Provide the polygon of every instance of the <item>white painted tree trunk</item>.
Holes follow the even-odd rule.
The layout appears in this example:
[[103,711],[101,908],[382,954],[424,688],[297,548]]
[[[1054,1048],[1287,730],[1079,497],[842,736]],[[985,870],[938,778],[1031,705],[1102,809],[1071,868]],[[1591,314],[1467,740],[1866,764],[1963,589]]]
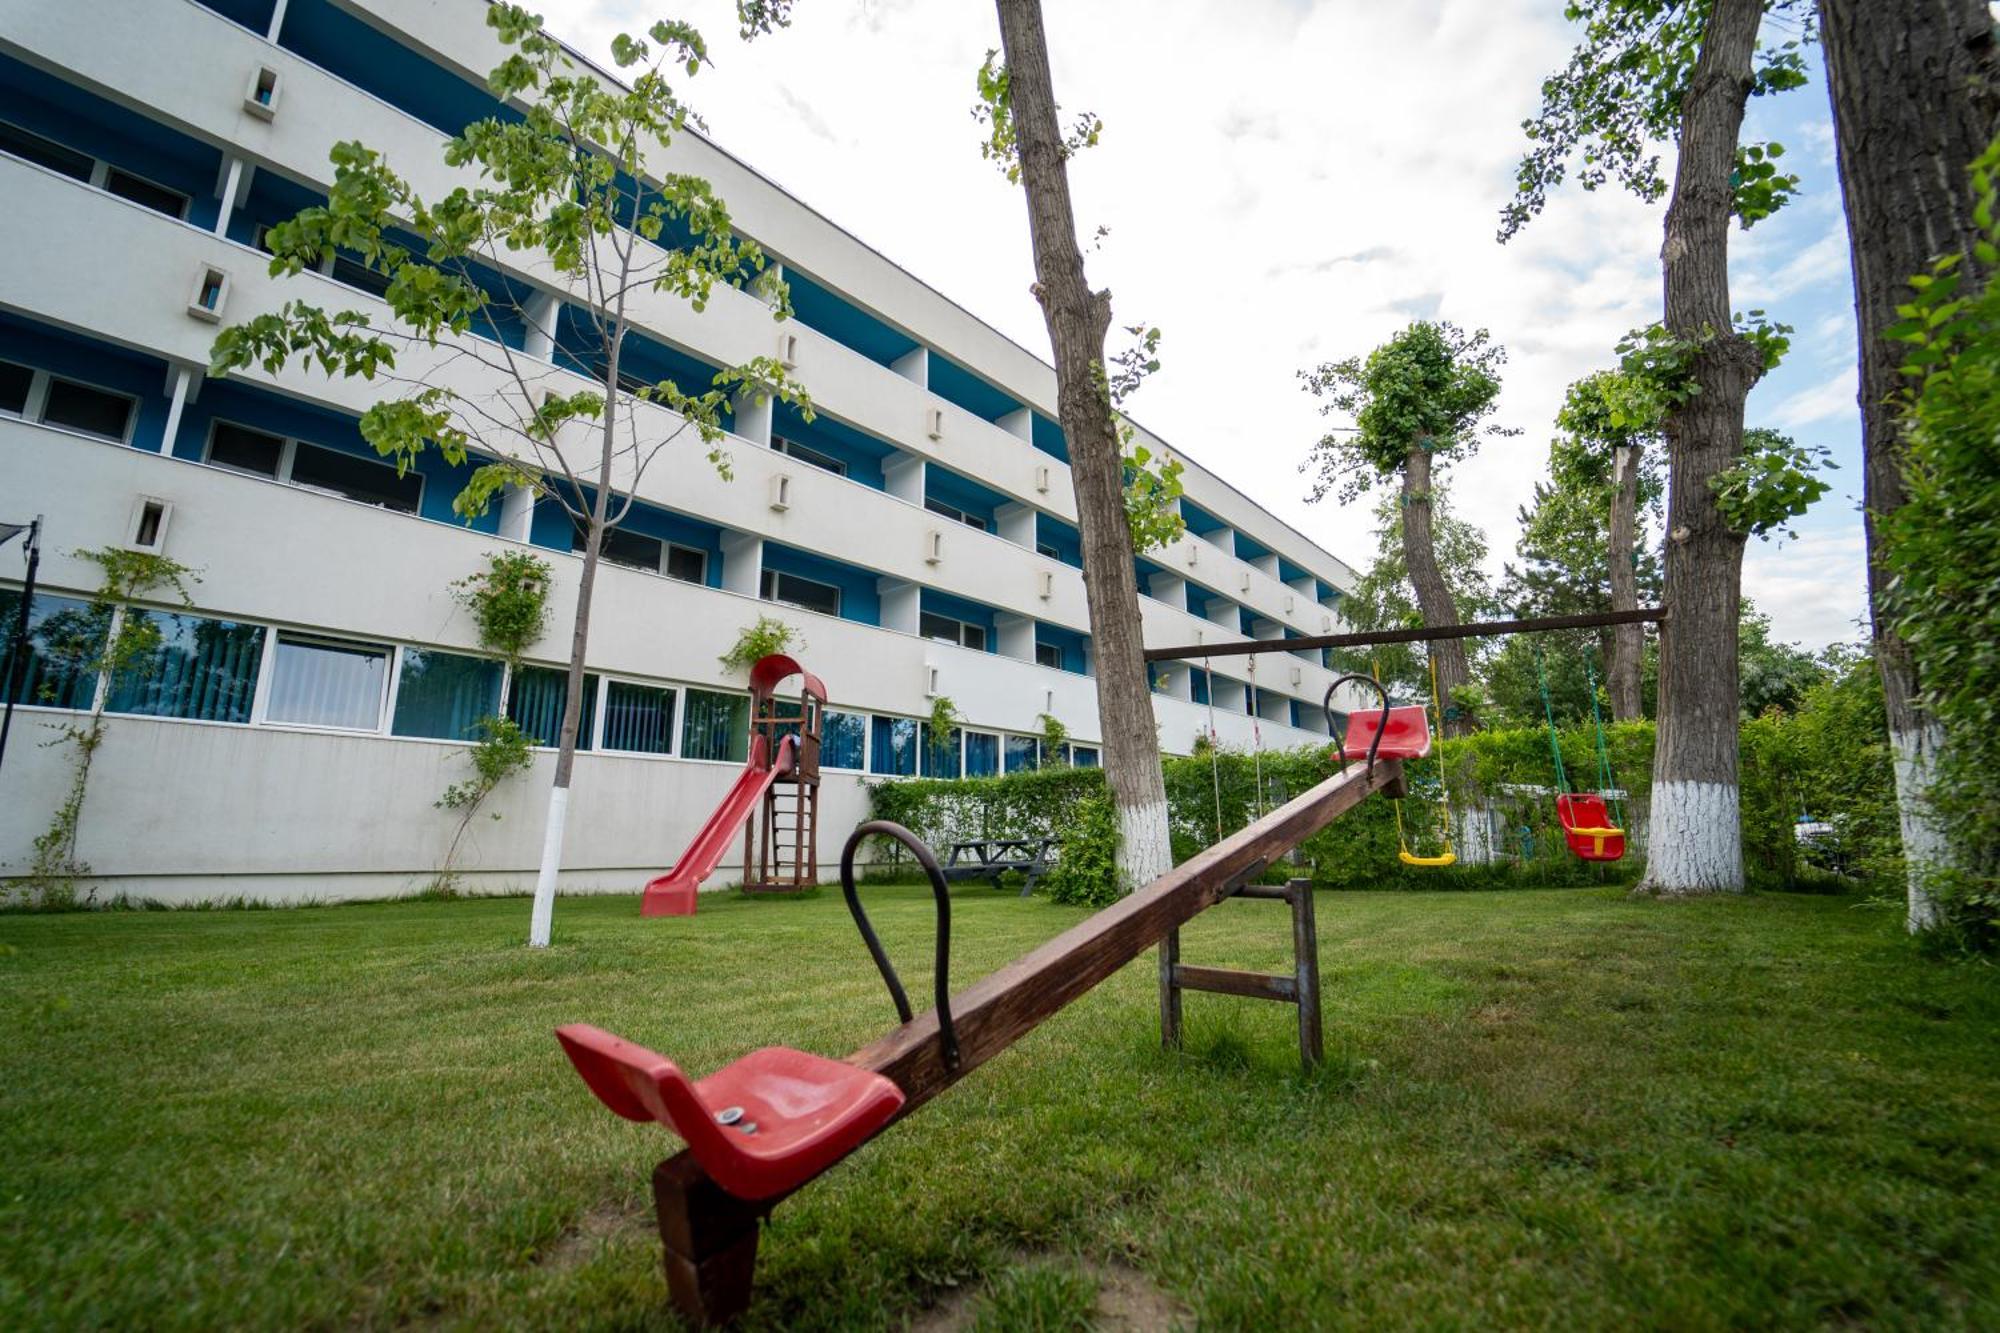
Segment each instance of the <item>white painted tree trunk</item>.
[[1643,889],[1658,896],[1673,897],[1742,890],[1744,883],[1741,853],[1739,788],[1734,784],[1693,781],[1677,781],[1655,785],[1652,792],[1647,871]]
[[531,914],[530,948],[543,948],[550,944],[554,901],[561,864],[570,789],[566,786],[551,786],[544,840]]
[[1914,730],[1891,732],[1900,831],[1906,864],[1907,892],[1907,929],[1914,935],[1940,925],[1939,907],[1928,889],[1927,876],[1934,868],[1951,863],[1953,852],[1943,828],[1935,818],[1927,796],[1943,739],[1941,729],[1931,724]]
[[1172,868],[1167,803],[1161,801],[1136,807],[1119,809],[1118,869],[1126,892],[1143,887]]

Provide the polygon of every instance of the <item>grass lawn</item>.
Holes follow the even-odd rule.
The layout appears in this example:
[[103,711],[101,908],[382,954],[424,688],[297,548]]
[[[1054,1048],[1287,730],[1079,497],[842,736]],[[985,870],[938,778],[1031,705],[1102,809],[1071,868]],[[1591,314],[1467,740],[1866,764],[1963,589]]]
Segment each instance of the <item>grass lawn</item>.
[[[1189,994],[1187,1053],[1160,1052],[1149,955],[779,1209],[765,1239],[755,1325],[899,1327],[914,1320],[1049,1329],[1140,1292],[1137,1319],[1230,1327],[1821,1325],[2000,1328],[2000,989],[1990,968],[1922,962],[1897,936],[1897,917],[1836,898],[1768,896],[1680,905],[1629,901],[1615,890],[1323,895],[1318,899],[1329,1065],[1300,1076],[1289,1007]],[[708,898],[695,919],[641,921],[634,898],[562,900],[553,950],[525,950],[526,901],[418,902],[301,910],[0,917],[0,1327],[669,1326],[646,1179],[673,1140],[599,1108],[561,1057],[549,1029],[587,1019],[671,1054],[701,1074],[762,1043],[842,1054],[889,1026],[894,1014],[836,894],[800,902]],[[954,899],[960,986],[1080,918],[1081,913],[969,885]],[[1281,904],[1231,902],[1183,932],[1187,962],[1281,969],[1289,930]],[[872,889],[873,914],[914,995],[928,994],[928,890]]]

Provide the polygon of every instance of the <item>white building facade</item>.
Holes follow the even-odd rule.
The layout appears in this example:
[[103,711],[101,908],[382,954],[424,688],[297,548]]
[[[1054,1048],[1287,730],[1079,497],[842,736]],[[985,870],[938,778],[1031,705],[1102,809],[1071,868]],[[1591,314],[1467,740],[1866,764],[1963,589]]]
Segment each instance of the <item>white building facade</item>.
[[[457,184],[440,151],[450,132],[494,110],[482,78],[501,56],[478,0],[0,0],[0,520],[45,519],[36,629],[98,587],[98,569],[75,552],[123,545],[158,551],[197,571],[193,606],[135,606],[161,628],[159,652],[127,679],[70,678],[35,645],[16,672],[17,718],[0,777],[0,877],[22,874],[66,787],[71,753],[50,732],[97,703],[109,719],[81,820],[79,851],[99,892],[165,899],[347,897],[409,892],[431,879],[456,818],[432,803],[466,772],[467,727],[498,712],[549,742],[560,719],[560,674],[581,561],[559,508],[513,501],[468,524],[451,512],[463,475],[431,458],[400,478],[361,438],[356,422],[383,387],[304,371],[205,378],[216,330],[301,296],[332,309],[379,310],[380,278],[338,256],[318,275],[270,279],[260,230],[325,197],[335,141],[367,142],[432,198]],[[717,660],[760,614],[778,615],[803,636],[796,655],[829,686],[821,858],[866,814],[868,783],[910,776],[980,776],[1051,763],[1097,763],[1100,745],[1075,511],[1051,368],[692,132],[665,159],[708,180],[788,281],[797,316],[780,325],[751,293],[719,288],[703,313],[664,293],[640,299],[633,350],[640,363],[693,385],[722,365],[778,354],[811,393],[816,416],[744,402],[731,417],[726,481],[694,445],[648,472],[597,585],[588,658],[591,697],[566,846],[564,889],[632,891],[675,858],[744,761],[747,691]],[[1213,643],[1334,633],[1351,569],[1177,451],[1185,463],[1187,535],[1137,564],[1148,644]],[[1160,667],[1153,683],[1163,749],[1184,754],[1211,727],[1225,746],[1286,748],[1326,737],[1320,701],[1333,677],[1322,654],[1303,650]],[[556,571],[550,631],[516,672],[485,655],[448,585],[516,547],[540,554]],[[464,860],[469,884],[498,890],[532,883],[552,750],[496,794]],[[569,294],[542,290],[527,266],[491,278],[560,316]],[[0,553],[0,612],[10,626],[21,595],[18,544]],[[963,722],[948,746],[930,747],[923,718],[943,694]],[[556,346],[514,343],[587,387]],[[1041,754],[1042,714],[1068,729],[1066,752]]]

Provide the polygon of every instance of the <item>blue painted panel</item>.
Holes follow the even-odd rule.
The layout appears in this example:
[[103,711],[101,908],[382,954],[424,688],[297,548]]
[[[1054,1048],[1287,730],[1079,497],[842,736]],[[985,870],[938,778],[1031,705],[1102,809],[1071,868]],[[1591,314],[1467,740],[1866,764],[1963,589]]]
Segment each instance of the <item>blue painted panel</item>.
[[1270,554],[1269,548],[1239,531],[1234,534],[1234,552],[1238,558],[1247,562]]
[[932,463],[925,468],[925,499],[937,500],[983,520],[990,531],[996,523],[995,510],[1007,501],[1007,497],[975,481]]
[[1082,561],[1079,531],[1073,526],[1043,514],[1037,514],[1036,537],[1038,545],[1052,546],[1057,553],[1055,557],[1064,563],[1080,569]]
[[1086,637],[1080,633],[1037,621],[1036,630],[1037,645],[1048,644],[1056,646],[1062,653],[1062,669],[1079,674],[1087,674]]
[[997,651],[996,613],[994,609],[979,603],[930,588],[922,588],[920,592],[920,611],[983,627],[985,632],[986,652]]
[[[1153,597],[1151,581],[1154,575],[1168,574],[1172,572],[1159,565],[1142,557],[1135,557],[1135,575],[1141,596]],[[1175,605],[1169,599],[1154,597],[1164,604]],[[1185,609],[1184,602],[1175,609]]]
[[[694,395],[710,391],[720,367],[652,338],[628,330],[620,354],[620,381],[628,388],[670,381],[683,393]],[[601,380],[608,361],[602,341],[584,308],[565,302],[557,319],[555,361],[560,366]],[[733,411],[725,406],[719,419],[724,430],[734,430]]]
[[1322,605],[1330,607],[1336,603],[1341,595],[1340,590],[1322,580],[1316,580],[1315,584],[1317,599]]
[[1279,561],[1279,572],[1280,580],[1289,584],[1311,577],[1308,571],[1297,565],[1287,558],[1280,556]]
[[166,362],[44,324],[0,312],[0,359],[48,371],[55,375],[131,395],[139,403],[131,440],[133,447],[154,452],[160,451],[167,413]]
[[919,346],[915,339],[787,266],[785,274],[796,321],[887,367]]
[[1255,637],[1255,625],[1258,618],[1249,608],[1238,606],[1237,608],[1240,632],[1247,636]]
[[848,478],[879,490],[885,489],[884,462],[900,452],[894,446],[824,414],[817,414],[809,424],[797,409],[784,403],[773,402],[773,433],[796,441],[845,463]]
[[1193,669],[1190,673],[1191,699],[1194,703],[1206,706],[1211,700],[1210,676],[1206,670]]
[[705,584],[710,587],[721,588],[723,563],[722,532],[721,527],[639,501],[621,526],[626,530],[655,537],[674,544],[704,551],[707,555]]
[[1181,511],[1188,530],[1196,534],[1205,534],[1227,526],[1222,520],[1184,497],[1181,501]]
[[928,355],[928,386],[932,392],[991,422],[1019,409],[1022,405],[1004,392],[933,350]]
[[1033,447],[1058,459],[1067,464],[1069,460],[1069,451],[1065,434],[1059,425],[1038,413],[1033,413],[1031,421],[1031,442]]
[[446,134],[455,136],[473,121],[499,116],[516,119],[518,114],[502,107],[486,88],[444,68],[327,0],[290,0],[278,44]]
[[793,574],[822,583],[831,584],[841,589],[841,618],[871,625],[880,625],[880,598],[873,572],[797,549],[766,542],[764,549],[764,568]]
[[222,158],[219,150],[5,55],[0,57],[0,117],[35,133],[188,196],[187,220],[198,227],[213,228],[219,206],[215,193]]

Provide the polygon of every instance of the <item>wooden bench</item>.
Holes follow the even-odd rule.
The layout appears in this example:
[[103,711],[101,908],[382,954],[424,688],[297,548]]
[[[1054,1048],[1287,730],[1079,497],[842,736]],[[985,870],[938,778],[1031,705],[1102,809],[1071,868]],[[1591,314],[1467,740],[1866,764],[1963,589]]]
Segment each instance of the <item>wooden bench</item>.
[[947,880],[963,880],[987,878],[998,888],[1001,875],[1009,869],[1024,872],[1026,879],[1020,897],[1030,896],[1035,882],[1052,866],[1051,854],[1056,844],[1056,838],[1045,836],[1019,839],[975,839],[953,842],[944,870]]

